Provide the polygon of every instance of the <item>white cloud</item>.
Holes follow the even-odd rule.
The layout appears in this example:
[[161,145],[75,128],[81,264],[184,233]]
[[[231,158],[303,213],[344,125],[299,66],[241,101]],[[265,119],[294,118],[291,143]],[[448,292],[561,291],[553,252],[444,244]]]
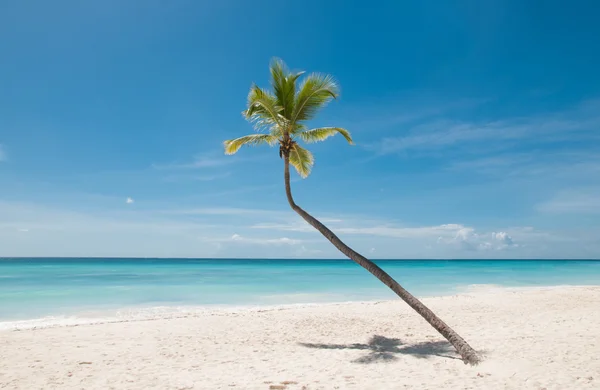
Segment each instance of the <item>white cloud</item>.
[[505,232],[493,232],[492,235],[492,239],[504,245],[505,245],[509,246],[514,245],[513,242],[512,238]]
[[516,247],[519,245],[514,243],[512,237],[505,232],[492,232],[491,235],[490,240],[483,243],[485,249],[503,250],[510,247]]
[[21,232],[29,232],[29,229],[25,228],[19,228],[18,231]]
[[503,250],[508,248],[517,246],[513,241],[512,237],[505,232],[499,232],[485,233],[481,234],[476,232],[474,228],[464,227],[457,231],[454,237],[450,238],[439,236],[437,242],[440,244],[457,245],[466,250],[477,250],[481,251],[494,250]]
[[126,199],[126,203],[129,204],[133,204],[135,202],[134,199],[130,198],[132,197],[127,197]]

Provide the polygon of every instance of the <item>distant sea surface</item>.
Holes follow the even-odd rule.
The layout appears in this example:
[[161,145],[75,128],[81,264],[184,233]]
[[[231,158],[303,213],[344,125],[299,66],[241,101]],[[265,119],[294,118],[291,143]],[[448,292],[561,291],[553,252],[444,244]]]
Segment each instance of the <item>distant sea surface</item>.
[[[395,299],[395,295],[384,285],[355,263],[345,260],[153,259],[46,258],[19,258],[15,259],[0,259],[0,329],[29,323],[33,326],[56,323],[76,323],[81,320],[147,318],[185,313],[216,308]],[[446,295],[469,291],[473,286],[488,285],[506,287],[521,287],[575,285],[600,285],[600,261],[550,260],[386,260],[376,262],[410,292],[420,297]]]

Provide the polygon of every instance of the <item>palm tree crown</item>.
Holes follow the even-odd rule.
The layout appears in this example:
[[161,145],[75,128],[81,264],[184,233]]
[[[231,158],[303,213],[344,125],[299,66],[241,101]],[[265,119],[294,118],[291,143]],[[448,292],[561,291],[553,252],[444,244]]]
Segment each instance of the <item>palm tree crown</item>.
[[338,127],[325,127],[310,129],[304,124],[313,118],[318,111],[333,99],[339,97],[339,88],[332,76],[315,73],[309,74],[297,85],[299,79],[305,72],[291,73],[281,59],[274,59],[270,65],[272,93],[255,85],[251,86],[248,98],[247,109],[242,113],[246,119],[254,124],[256,130],[264,133],[252,134],[224,142],[225,154],[234,154],[244,145],[254,145],[267,144],[271,146],[280,144],[280,158],[285,152],[289,157],[289,162],[304,179],[309,175],[314,162],[312,153],[299,145],[297,141],[301,140],[307,143],[320,142],[339,132],[350,144],[354,144],[350,134],[346,129]]

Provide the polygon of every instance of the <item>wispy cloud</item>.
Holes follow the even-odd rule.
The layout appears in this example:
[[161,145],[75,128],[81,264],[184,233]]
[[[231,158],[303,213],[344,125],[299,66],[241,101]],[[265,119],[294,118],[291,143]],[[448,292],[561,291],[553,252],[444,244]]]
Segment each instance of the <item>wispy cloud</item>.
[[210,208],[201,208],[183,209],[163,210],[161,213],[177,215],[227,215],[236,216],[249,215],[269,217],[278,216],[289,216],[290,212],[286,211],[260,209],[238,208],[216,207]]
[[231,176],[231,172],[222,172],[224,173],[214,174],[199,175],[189,174],[175,174],[166,176],[162,179],[167,182],[186,182],[201,181],[199,182],[206,181],[212,181],[217,180]]
[[417,125],[411,128],[406,135],[398,137],[387,137],[374,144],[368,146],[379,154],[387,154],[408,151],[431,151],[463,145],[473,147],[472,151],[478,151],[473,145],[485,143],[486,148],[493,147],[501,150],[513,146],[513,142],[533,141],[537,143],[595,139],[600,139],[596,131],[600,123],[600,100],[586,101],[574,109],[555,114],[539,115],[528,117],[477,122],[445,119],[437,119]]
[[91,211],[76,211],[29,203],[5,202],[0,200],[0,256],[83,256],[184,257],[212,256],[216,255],[214,247],[198,245],[198,236],[228,234],[229,228],[218,221],[192,221],[188,219],[165,215],[147,210],[122,210],[117,207],[113,210]]
[[272,183],[274,184],[256,185],[249,185],[237,187],[233,189],[226,190],[213,192],[202,194],[203,198],[220,198],[233,195],[237,195],[260,192],[270,191],[280,189],[284,186],[279,183]]
[[262,222],[264,223],[259,223],[251,226],[251,228],[256,229],[275,230],[297,232],[317,232],[314,228],[306,223],[299,222],[295,223],[295,222],[288,223],[266,222]]
[[[275,230],[295,232],[308,232],[313,233],[318,231],[301,219],[294,214],[291,214],[294,218],[284,222],[264,222],[255,224],[250,227],[256,229]],[[344,220],[337,218],[317,217],[322,223],[334,225],[344,221]],[[291,215],[288,212],[285,216]]]
[[42,205],[17,202],[6,202],[0,200],[0,228],[19,229],[25,226],[30,229],[49,231],[63,231],[82,232],[83,230],[96,232],[135,229],[145,229],[165,232],[180,231],[194,231],[215,228],[214,224],[192,222],[150,211],[139,212],[132,210],[127,212],[117,208],[113,211],[105,210],[96,213],[49,207]]
[[[199,211],[208,217],[199,222],[185,214],[130,208],[124,210],[117,206],[112,210],[79,212],[32,204],[0,201],[0,256],[128,256],[191,257],[330,257],[341,256],[329,243],[308,225],[303,229],[294,224],[285,225],[291,219],[290,215],[284,217],[276,211],[272,214],[263,214],[264,210],[242,209],[204,209]],[[408,227],[382,221],[330,217],[329,225],[361,253],[376,253],[378,258],[533,258],[547,257],[556,258],[597,258],[600,250],[597,239],[599,231],[588,228],[580,231],[541,231],[528,227],[520,228],[480,229],[460,224]]]
[[580,176],[586,175],[593,177],[600,173],[600,158],[599,154],[579,150],[566,152],[544,151],[539,150],[526,153],[505,153],[488,157],[454,161],[446,166],[448,171],[467,171],[473,173],[508,176],[539,176],[545,174],[556,175],[567,175],[572,176],[576,174]]
[[537,205],[538,210],[545,213],[564,214],[600,214],[600,189],[581,189],[579,190],[573,190],[565,191],[557,195],[553,198]]
[[194,169],[211,168],[232,164],[236,161],[235,157],[229,156],[229,158],[222,153],[211,152],[196,155],[191,161],[185,162],[174,162],[163,164],[153,164],[152,167],[156,169],[163,170]]
[[[388,221],[378,220],[368,220],[358,217],[330,218],[326,217],[317,217],[320,221],[329,225],[332,230],[337,233],[356,235],[363,235],[387,237],[400,238],[433,237],[437,238],[440,234],[445,235],[451,235],[465,226],[458,224],[444,224],[435,226],[419,227],[409,227],[397,226]],[[297,218],[289,218],[284,221],[276,222],[263,222],[252,225],[251,228],[256,229],[271,230],[293,232],[303,232],[318,233],[318,231],[304,221]]]
[[515,153],[511,154],[506,154],[489,157],[480,158],[455,161],[451,163],[447,166],[447,170],[459,171],[464,170],[481,173],[494,173],[500,171],[504,172],[507,169],[532,162],[534,159],[532,153]]
[[232,236],[225,238],[216,238],[202,237],[201,240],[215,243],[239,243],[255,245],[267,245],[271,246],[292,245],[297,245],[302,244],[305,240],[294,239],[286,237],[274,238],[252,237],[248,237],[237,234],[233,234]]
[[[290,210],[277,215],[278,218],[274,218],[274,220],[269,222],[262,222],[256,223],[250,226],[251,229],[268,230],[282,231],[289,232],[318,234],[319,232],[313,227],[300,218],[299,216]],[[336,214],[324,214],[330,216],[324,216],[316,214],[316,218],[323,223],[328,225],[331,229],[336,229],[342,225],[339,224],[347,222],[346,217],[342,218],[336,216]]]
[[465,227],[459,224],[443,224],[443,225],[423,227],[405,227],[383,226],[361,227],[342,227],[336,228],[336,232],[355,235],[367,235],[398,238],[414,238],[452,236]]
[[236,163],[254,161],[262,159],[261,157],[226,156],[221,150],[217,152],[209,152],[196,155],[191,161],[184,162],[178,161],[167,163],[158,163],[152,164],[152,168],[159,170],[187,170],[211,168],[215,168],[234,164]]
[[[501,231],[497,232],[478,232],[473,228],[465,226],[461,224],[445,224],[433,226],[417,227],[401,227],[390,225],[380,225],[355,227],[341,226],[333,222],[333,231],[338,234],[371,236],[400,239],[410,239],[427,240],[441,244],[454,244],[459,245],[466,249],[473,250],[471,249],[484,250],[493,249],[500,250],[515,246],[511,236],[506,232]],[[285,231],[302,232],[316,232],[313,228],[305,224],[292,223],[288,224],[280,223],[263,223],[252,226],[253,228]],[[341,222],[343,220],[335,220]]]
[[127,197],[126,199],[126,203],[129,204],[133,204],[135,202],[134,199],[130,198],[132,197]]
[[423,104],[422,99],[412,98],[394,102],[393,105],[387,104],[376,104],[375,109],[365,114],[365,108],[363,107],[357,111],[368,118],[353,120],[349,126],[353,128],[371,131],[375,129],[385,129],[395,126],[413,123],[426,119],[438,118],[450,112],[474,108],[487,102],[491,99],[477,98],[465,98],[452,101]]

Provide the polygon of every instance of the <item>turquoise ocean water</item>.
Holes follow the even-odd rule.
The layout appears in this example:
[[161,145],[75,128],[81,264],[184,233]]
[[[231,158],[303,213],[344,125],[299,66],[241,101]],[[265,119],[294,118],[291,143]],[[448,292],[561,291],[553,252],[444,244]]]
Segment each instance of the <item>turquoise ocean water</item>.
[[[14,321],[37,320],[31,323],[73,321],[77,318],[142,318],[217,307],[274,305],[395,299],[395,295],[369,273],[351,261],[337,260],[131,259],[22,258],[18,259],[0,259],[0,325],[14,324]],[[474,285],[490,285],[512,287],[571,285],[600,285],[600,261],[546,260],[487,261],[439,260],[388,260],[376,262],[413,294],[421,297],[452,294],[464,292]]]

